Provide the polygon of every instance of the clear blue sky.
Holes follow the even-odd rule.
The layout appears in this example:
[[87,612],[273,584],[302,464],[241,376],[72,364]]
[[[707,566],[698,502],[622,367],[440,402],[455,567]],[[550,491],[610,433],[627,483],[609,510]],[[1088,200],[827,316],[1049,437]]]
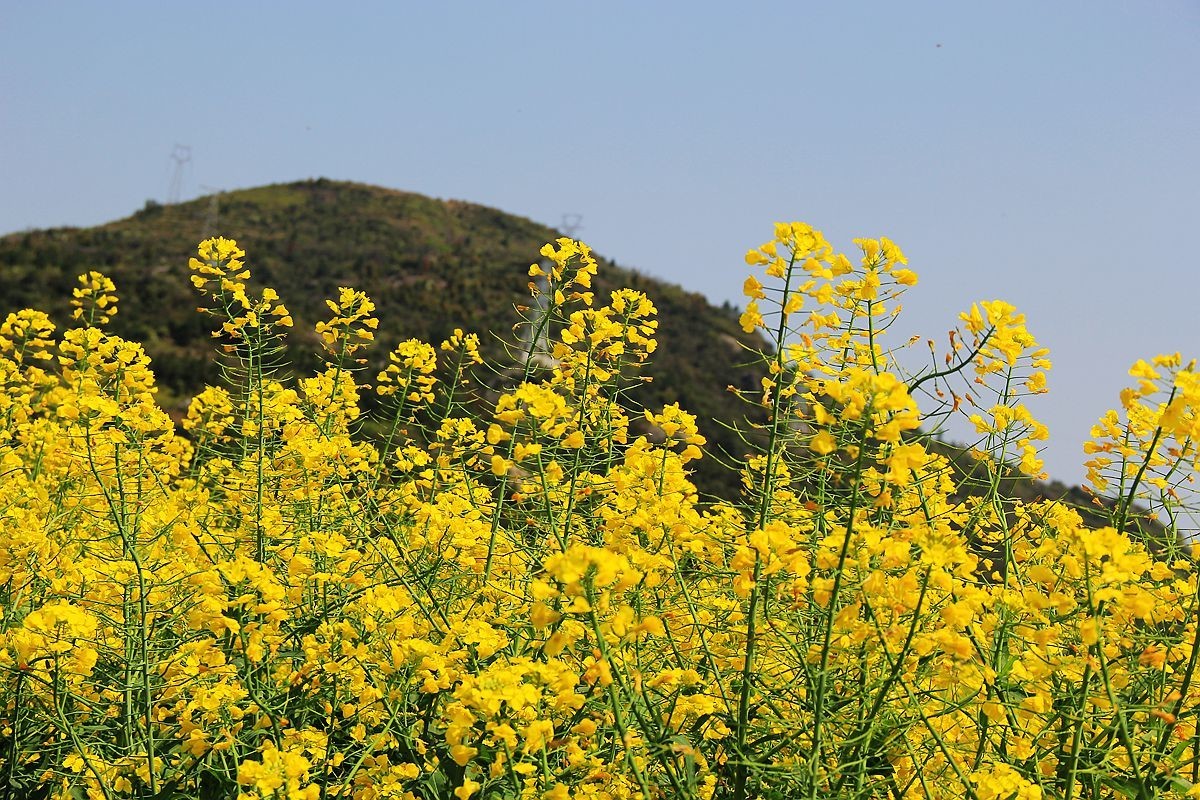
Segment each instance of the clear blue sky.
[[60,225],[86,226],[126,216],[169,190],[174,143],[193,147],[182,195],[324,176],[479,202],[557,226],[566,211],[583,215],[580,236],[614,260],[703,292],[716,301],[739,300],[745,250],[768,238],[775,219],[808,220],[845,249],[853,236],[890,236],[904,248],[923,283],[909,293],[906,328],[941,339],[957,313],[976,299],[1003,298],[1025,311],[1035,334],[1052,349],[1051,393],[1033,406],[1052,428],[1046,465],[1053,476],[1074,482],[1082,476],[1080,446],[1095,418],[1113,404],[1131,361],[1166,350],[1200,357],[1195,308],[1200,283],[1192,247],[1200,212],[1200,3],[1180,0],[1146,2],[860,3],[573,2],[315,3],[6,2],[0,5],[0,232]]

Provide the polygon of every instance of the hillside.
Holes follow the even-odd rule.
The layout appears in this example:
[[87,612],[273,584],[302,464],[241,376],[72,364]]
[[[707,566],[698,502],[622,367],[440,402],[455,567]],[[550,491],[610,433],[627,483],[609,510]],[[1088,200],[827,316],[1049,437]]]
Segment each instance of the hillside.
[[[561,234],[529,220],[472,203],[440,200],[378,187],[321,179],[249,189],[165,207],[151,203],[129,218],[86,229],[64,228],[15,233],[0,238],[0,315],[24,307],[42,308],[64,322],[77,274],[99,268],[116,282],[123,308],[110,327],[119,335],[142,343],[153,360],[163,405],[177,415],[200,387],[219,380],[209,333],[212,321],[198,313],[186,263],[200,240],[214,234],[236,239],[247,252],[254,283],[276,287],[297,320],[289,345],[292,362],[303,371],[312,368],[317,347],[312,325],[328,314],[323,302],[343,285],[365,290],[376,303],[381,330],[371,356],[378,363],[397,342],[413,337],[437,343],[458,327],[480,333],[492,356],[503,358],[503,346],[489,331],[513,340],[514,306],[528,301],[526,270],[542,245]],[[696,414],[714,452],[738,458],[746,450],[736,435],[713,420],[742,420],[749,410],[725,388],[732,385],[748,389],[759,385],[760,371],[746,365],[745,347],[762,348],[762,339],[742,332],[734,310],[714,308],[703,296],[601,260],[598,295],[623,285],[646,292],[657,306],[660,320],[659,345],[648,372],[654,380],[640,389],[636,399],[649,408],[674,401]],[[1005,494],[1027,500],[1061,497],[1077,507],[1091,526],[1107,524],[1107,514],[1078,488],[1034,482],[1012,473],[1005,477]],[[696,481],[703,492],[731,498],[737,491],[736,479],[713,458],[698,461]],[[979,466],[961,449],[935,442],[931,446],[949,456],[967,488]],[[1162,535],[1162,527],[1150,525],[1151,539]]]
[[[0,285],[5,286],[0,314],[25,307],[45,309],[60,323],[66,319],[70,295],[78,274],[96,268],[116,281],[122,309],[111,325],[116,334],[142,343],[153,360],[163,405],[178,412],[202,385],[219,380],[210,339],[211,320],[195,312],[197,298],[189,282],[187,262],[199,241],[212,234],[235,238],[246,251],[253,284],[275,286],[297,321],[289,346],[296,366],[308,369],[317,344],[311,326],[329,313],[323,303],[343,285],[365,290],[375,301],[381,329],[372,354],[377,362],[398,342],[413,336],[436,344],[458,327],[477,332],[496,356],[503,350],[489,331],[512,338],[516,304],[529,302],[527,270],[542,245],[562,234],[542,225],[484,206],[323,179],[243,190],[166,207],[152,204],[129,218],[86,229],[64,228],[17,233],[0,238]],[[636,393],[646,407],[678,401],[702,420],[703,433],[725,451],[740,455],[743,449],[734,436],[711,420],[741,419],[748,409],[725,390],[728,385],[757,386],[758,372],[740,365],[747,359],[742,345],[761,347],[763,342],[742,332],[734,314],[713,307],[704,297],[602,260],[596,295],[624,285],[647,293],[659,309],[659,346],[648,373],[655,379]],[[713,459],[700,464],[701,489],[728,495],[735,484]]]

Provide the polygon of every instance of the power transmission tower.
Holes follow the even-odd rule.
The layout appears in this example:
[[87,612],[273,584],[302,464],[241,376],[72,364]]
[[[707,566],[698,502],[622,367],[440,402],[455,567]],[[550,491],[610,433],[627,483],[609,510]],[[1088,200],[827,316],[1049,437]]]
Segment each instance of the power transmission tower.
[[166,203],[172,205],[180,202],[182,190],[184,167],[192,162],[192,149],[190,145],[183,145],[176,143],[169,157],[175,163],[167,194]]
[[204,185],[200,185],[200,190],[209,194],[209,203],[204,217],[203,232],[202,238],[206,239],[212,236],[216,235],[219,222],[219,208],[220,198],[223,194],[223,189]]
[[[558,361],[553,358],[549,335],[549,284],[547,276],[544,274],[534,279],[535,289],[529,314],[522,338],[523,349],[527,360],[532,360],[539,368],[551,369],[558,365]],[[565,236],[574,239],[577,232],[582,229],[582,215],[577,213],[563,213],[560,229]],[[542,260],[543,274],[549,271],[548,262]]]
[[558,365],[558,361],[552,357],[549,335],[549,285],[547,276],[544,274],[534,279],[535,289],[521,339],[522,348],[526,362],[531,361],[537,366],[544,369],[551,369]]
[[576,213],[563,213],[560,227],[561,231],[568,237],[574,239],[576,238],[575,234],[583,228],[582,223],[582,214]]

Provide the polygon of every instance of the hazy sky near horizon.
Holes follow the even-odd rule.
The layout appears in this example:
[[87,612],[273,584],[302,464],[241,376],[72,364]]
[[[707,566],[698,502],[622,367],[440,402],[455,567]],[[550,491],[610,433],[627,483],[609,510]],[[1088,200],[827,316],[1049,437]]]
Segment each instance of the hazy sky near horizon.
[[1194,0],[1140,2],[871,3],[559,2],[465,3],[48,3],[5,0],[0,6],[0,233],[59,225],[88,226],[119,218],[168,193],[176,143],[192,147],[181,196],[317,177],[352,180],[485,204],[556,226],[567,212],[583,216],[579,236],[615,261],[740,305],[745,251],[769,238],[774,220],[804,219],[848,251],[851,237],[888,235],[903,248],[922,281],[907,296],[903,329],[943,340],[957,313],[979,299],[1003,298],[1019,306],[1055,361],[1048,394],[1030,405],[1052,430],[1046,465],[1052,477],[1074,482],[1082,477],[1081,445],[1096,417],[1114,404],[1132,361],[1166,351],[1200,358],[1195,311],[1200,275],[1187,247],[1200,219],[1200,4]]

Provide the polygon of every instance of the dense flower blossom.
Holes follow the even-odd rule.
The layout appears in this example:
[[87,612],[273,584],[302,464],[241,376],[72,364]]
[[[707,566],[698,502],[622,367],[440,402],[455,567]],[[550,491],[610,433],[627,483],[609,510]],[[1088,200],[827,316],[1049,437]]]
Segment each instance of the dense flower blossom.
[[[529,272],[546,304],[551,361],[481,381],[480,337],[458,329],[440,345],[406,340],[380,360],[369,395],[362,360],[379,324],[367,294],[343,287],[316,329],[326,359],[314,374],[290,377],[273,362],[292,319],[272,288],[250,293],[246,253],[229,239],[201,243],[190,276],[216,326],[227,381],[195,396],[178,426],[158,407],[151,363],[141,347],[104,330],[117,306],[116,287],[97,271],[80,277],[67,330],[34,309],[9,313],[0,328],[0,774],[15,797],[236,797],[248,800],[491,798],[1003,798],[1200,796],[1197,681],[1200,585],[1181,533],[1187,532],[1200,431],[1200,376],[1176,354],[1136,363],[1119,408],[1100,419],[1086,448],[1096,498],[1115,486],[1107,525],[1092,529],[1064,502],[1005,498],[1015,473],[1040,474],[1036,445],[1049,435],[1025,400],[1045,390],[1049,362],[1017,311],[1002,301],[979,302],[961,315],[944,352],[910,375],[884,334],[917,276],[888,238],[854,240],[860,256],[842,256],[811,225],[780,222],[770,241],[748,252],[744,328],[765,334],[762,385],[738,393],[765,412],[747,432],[741,499],[701,498],[687,472],[707,452],[694,417],[678,404],[630,412],[658,342],[653,300],[635,291],[593,292],[597,263],[587,245],[565,238],[547,245]],[[950,413],[967,419],[979,437],[965,470],[930,435]]]

